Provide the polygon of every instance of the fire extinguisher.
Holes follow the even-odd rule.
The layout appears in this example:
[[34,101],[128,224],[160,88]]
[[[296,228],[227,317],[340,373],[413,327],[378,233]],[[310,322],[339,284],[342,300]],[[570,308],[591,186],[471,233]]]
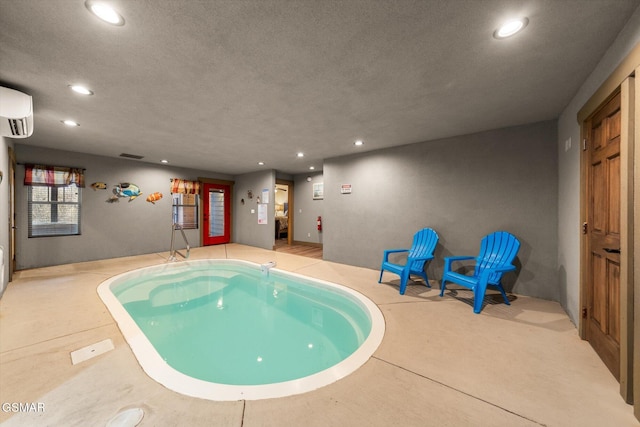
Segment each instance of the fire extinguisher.
[[317,231],[322,232],[322,220],[321,216],[318,216],[317,219]]

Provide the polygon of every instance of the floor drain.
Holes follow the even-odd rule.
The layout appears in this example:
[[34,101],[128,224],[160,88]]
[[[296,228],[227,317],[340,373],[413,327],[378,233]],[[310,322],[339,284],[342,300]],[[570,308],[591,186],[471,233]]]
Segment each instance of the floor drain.
[[144,411],[140,408],[133,408],[126,410],[119,413],[115,416],[107,423],[106,427],[134,427],[138,425],[141,421],[144,415]]

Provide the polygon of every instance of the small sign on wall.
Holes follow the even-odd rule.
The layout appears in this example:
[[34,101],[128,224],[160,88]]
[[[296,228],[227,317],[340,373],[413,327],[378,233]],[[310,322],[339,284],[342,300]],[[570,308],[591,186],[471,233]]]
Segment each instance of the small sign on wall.
[[258,205],[258,224],[265,225],[263,224],[268,224],[267,207],[269,206],[266,204],[261,203],[259,204]]
[[352,185],[350,184],[342,184],[341,187],[341,194],[350,194],[352,191]]
[[323,198],[324,193],[323,188],[323,183],[314,183],[313,186],[313,199],[316,200],[322,200]]

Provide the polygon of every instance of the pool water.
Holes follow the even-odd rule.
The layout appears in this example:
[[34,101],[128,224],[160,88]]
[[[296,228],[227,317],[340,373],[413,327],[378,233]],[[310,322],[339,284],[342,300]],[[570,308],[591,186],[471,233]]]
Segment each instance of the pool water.
[[[159,359],[183,376],[214,385],[235,387],[240,393],[237,398],[250,398],[252,388],[263,390],[273,384],[289,385],[290,391],[258,393],[259,398],[292,394],[324,385],[324,379],[318,383],[318,377],[327,376],[326,383],[333,382],[363,364],[380,343],[384,328],[381,315],[375,305],[354,291],[332,283],[315,280],[276,269],[261,271],[259,265],[236,260],[206,260],[169,264],[122,275],[108,281],[108,292],[101,287],[99,292],[112,312],[113,301],[107,301],[103,295],[112,294],[157,354],[155,366]],[[135,344],[141,337],[127,338],[127,332],[122,331],[141,364],[145,368]],[[220,400],[220,393],[216,392],[211,399]],[[309,386],[304,385],[307,377],[313,379]],[[362,354],[362,346],[366,343],[366,354]],[[373,324],[377,329],[372,337]]]
[[[326,289],[312,287],[270,271],[269,276],[242,266],[230,266],[212,269],[209,265],[192,268],[186,278],[183,271],[175,272],[168,283],[154,284],[155,279],[139,278],[116,287],[114,292],[125,308],[165,361],[176,370],[199,379],[226,384],[265,384],[300,378],[333,366],[354,352],[364,341],[370,330],[370,321],[364,310],[354,301]],[[149,287],[148,299],[127,301],[130,287]]]

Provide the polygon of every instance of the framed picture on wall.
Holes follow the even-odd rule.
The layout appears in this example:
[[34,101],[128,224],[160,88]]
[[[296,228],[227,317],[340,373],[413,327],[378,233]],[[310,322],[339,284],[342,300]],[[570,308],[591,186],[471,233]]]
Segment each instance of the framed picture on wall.
[[323,199],[323,193],[324,195],[323,187],[323,183],[314,183],[313,186],[313,198],[314,200],[318,200]]

